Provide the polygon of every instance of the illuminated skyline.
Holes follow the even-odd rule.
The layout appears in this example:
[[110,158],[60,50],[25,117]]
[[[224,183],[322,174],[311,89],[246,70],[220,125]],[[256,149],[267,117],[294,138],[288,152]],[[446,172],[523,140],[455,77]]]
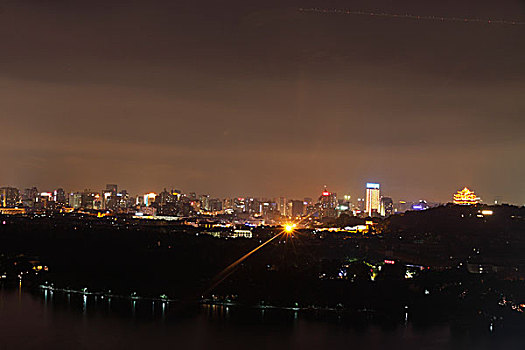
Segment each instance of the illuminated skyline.
[[[130,190],[138,187],[131,184],[127,185],[125,184],[118,188],[125,188],[130,194],[142,196],[144,198],[153,196],[164,189],[175,189],[182,190],[182,193],[195,193],[201,195],[210,195],[217,198],[251,197],[258,198],[295,198],[300,199],[304,198],[315,197],[325,193],[326,189],[319,186],[315,188],[310,188],[296,194],[291,194],[285,190],[282,194],[272,191],[265,193],[255,191],[235,192],[228,193],[223,191],[204,191],[200,189],[207,186],[197,186],[193,188],[183,188],[180,186],[171,184],[165,185],[150,184],[139,190]],[[403,200],[414,201],[425,200],[435,202],[446,203],[451,202],[450,193],[441,193],[436,197],[432,197],[428,195],[431,191],[423,190],[421,193],[410,196],[405,193],[414,193],[407,184],[407,191],[399,190],[393,193],[400,193],[401,195],[392,195],[391,187],[387,183],[385,191],[382,183],[379,199],[373,201],[379,210],[379,200],[382,196],[392,197],[396,200]],[[52,184],[48,186],[43,186],[36,184],[25,184],[21,185],[5,184],[0,183],[0,187],[14,187],[21,191],[35,187],[41,192],[48,191],[49,195],[57,189],[65,189],[67,193],[79,192],[87,190],[103,193],[105,184],[89,182],[93,185],[64,186],[61,184]],[[363,183],[359,184],[352,183],[344,188],[356,188],[355,193],[351,190],[343,191],[334,191],[340,200],[350,196],[352,201],[357,202],[359,198],[365,201],[370,191],[370,187],[363,188]],[[492,197],[483,194],[483,203],[489,204],[493,202],[520,205],[525,205],[525,200],[521,201],[513,202],[500,195],[495,195]],[[454,193],[459,186],[464,187],[463,183],[449,186]],[[366,186],[379,184],[366,182]],[[367,203],[364,207],[368,208]]]
[[[231,193],[223,196],[212,193],[206,193],[198,191],[198,189],[189,189],[185,190],[177,189],[173,186],[149,186],[146,192],[130,192],[125,185],[123,188],[116,184],[106,184],[104,189],[99,185],[94,187],[64,188],[60,186],[56,186],[49,188],[38,188],[33,185],[20,187],[5,185],[0,184],[0,191],[17,190],[21,196],[24,193],[32,193],[51,198],[56,202],[59,191],[63,197],[69,195],[74,195],[87,192],[92,193],[97,193],[102,197],[106,199],[113,194],[117,194],[117,189],[123,190],[126,194],[139,198],[147,205],[150,201],[154,201],[160,192],[166,192],[177,196],[186,195],[195,196],[199,200],[214,198],[230,199],[241,198],[255,198],[269,200],[275,200],[279,207],[287,207],[281,201],[289,201],[294,199],[303,200],[311,199],[312,194],[303,194],[298,196],[268,195],[267,194],[255,195],[251,193]],[[363,193],[345,193],[329,192],[326,186],[319,192],[313,194],[313,197],[320,195],[319,199],[334,195],[338,200],[342,200],[350,202],[357,206],[359,201],[363,201],[363,210],[371,215],[374,212],[380,212],[383,197],[391,201],[390,194],[381,192],[381,184],[367,182]],[[453,194],[453,200],[439,201],[429,197],[421,196],[414,198],[402,197],[394,198],[394,201],[398,201],[405,204],[407,200],[415,202],[422,201],[429,201],[435,203],[444,203],[466,204],[465,201],[469,201],[469,204],[512,204],[521,206],[525,204],[521,203],[511,203],[506,201],[500,196],[490,199],[483,200],[467,187],[465,187]]]

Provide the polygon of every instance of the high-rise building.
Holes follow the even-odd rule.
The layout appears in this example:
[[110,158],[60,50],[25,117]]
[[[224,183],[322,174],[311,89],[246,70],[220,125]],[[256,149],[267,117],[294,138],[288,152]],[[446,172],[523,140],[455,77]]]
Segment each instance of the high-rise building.
[[366,213],[370,216],[379,213],[380,207],[380,183],[366,183],[366,205],[365,209]]
[[135,198],[131,196],[130,195],[127,191],[128,190],[122,190],[117,194],[118,200],[118,208],[123,209],[129,208],[133,206],[135,203]]
[[268,218],[272,218],[276,215],[280,214],[277,208],[277,202],[274,200],[267,200],[262,203],[262,215]]
[[31,187],[33,188],[26,188],[23,193],[22,196],[22,202],[24,207],[31,208],[35,208],[35,204],[36,204],[39,198],[39,193],[37,188],[35,187]]
[[277,202],[277,206],[278,210],[282,216],[288,216],[287,199],[284,197],[280,197]]
[[318,200],[319,210],[319,216],[321,219],[330,217],[333,218],[337,216],[337,212],[336,209],[338,205],[337,194],[330,192],[325,188]]
[[78,192],[74,192],[76,193],[70,193],[69,196],[69,206],[75,209],[79,209],[82,205],[82,193]]
[[393,214],[394,212],[394,207],[392,198],[388,197],[383,197],[381,198],[380,207],[380,215],[383,216],[389,216]]
[[174,193],[173,195],[173,190],[169,191],[167,191],[165,187],[164,190],[160,193],[159,194],[155,200],[155,201],[159,206],[163,206],[167,205],[174,204],[177,202],[178,198]]
[[106,188],[103,192],[102,190],[103,199],[102,203],[103,205],[103,209],[107,209],[111,210],[116,211],[119,205],[119,201],[120,199],[118,195],[118,185],[114,184],[106,184]]
[[208,211],[210,211],[210,199],[209,195],[201,195],[200,198],[200,206],[201,210]]
[[0,206],[6,208],[11,208],[16,207],[21,204],[21,199],[19,191],[17,188],[9,187],[3,187],[1,188],[0,189]]
[[157,195],[155,199],[154,205],[157,210],[157,215],[170,216],[176,216],[179,211],[178,194],[173,189],[169,191],[164,187],[164,190]]
[[67,202],[66,197],[66,193],[63,188],[59,188],[53,192],[53,199],[55,203],[59,206],[65,206]]
[[97,210],[102,208],[103,204],[103,202],[100,194],[97,192],[92,191],[88,189],[86,189],[82,192],[81,201],[81,207],[89,210],[93,209]]
[[305,207],[304,201],[298,200],[293,200],[289,202],[290,204],[290,208],[291,216],[295,218],[300,217],[304,215]]
[[258,215],[262,214],[262,206],[260,201],[256,198],[246,198],[246,204],[247,210],[250,214],[254,214]]

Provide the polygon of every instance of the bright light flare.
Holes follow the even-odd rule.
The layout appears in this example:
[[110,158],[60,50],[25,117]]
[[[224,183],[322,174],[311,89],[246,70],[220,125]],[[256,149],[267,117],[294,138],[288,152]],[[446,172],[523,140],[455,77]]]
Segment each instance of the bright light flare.
[[295,230],[296,224],[294,224],[288,223],[290,224],[286,224],[282,227],[284,227],[284,231],[289,234],[293,232]]

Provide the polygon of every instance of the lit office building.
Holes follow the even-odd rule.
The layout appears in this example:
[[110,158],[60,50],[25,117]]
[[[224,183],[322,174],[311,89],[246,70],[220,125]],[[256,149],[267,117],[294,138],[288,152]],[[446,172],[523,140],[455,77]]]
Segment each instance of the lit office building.
[[70,207],[77,209],[81,208],[82,204],[82,193],[78,192],[74,192],[76,193],[70,193],[68,202]]
[[336,210],[338,205],[337,194],[330,192],[325,188],[318,200],[319,210],[319,215],[321,219],[326,218],[333,217],[337,217],[337,212]]
[[0,207],[8,208],[12,208],[17,206],[21,204],[21,199],[19,191],[17,188],[9,187],[3,187],[1,188],[0,189]]
[[380,207],[380,184],[376,183],[366,183],[366,205],[365,210],[367,215],[371,216],[375,213],[379,213]]
[[282,216],[288,216],[288,212],[287,199],[284,197],[280,197],[277,201],[277,206],[278,210]]

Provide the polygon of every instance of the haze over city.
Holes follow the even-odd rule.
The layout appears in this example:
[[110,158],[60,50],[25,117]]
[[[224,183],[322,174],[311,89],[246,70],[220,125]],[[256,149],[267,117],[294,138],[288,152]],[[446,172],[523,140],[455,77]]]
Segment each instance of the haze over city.
[[365,182],[380,182],[390,197],[447,202],[456,190],[469,185],[488,202],[499,196],[503,201],[522,205],[525,200],[523,151],[525,54],[523,39],[525,26],[481,23],[462,23],[355,15],[308,13],[298,9],[316,7],[436,16],[510,20],[524,20],[524,1],[339,1],[196,2],[195,1],[116,1],[3,1],[0,6],[0,37],[3,44],[0,60],[0,92],[2,137],[0,141],[0,183],[16,187],[63,188],[70,190],[97,189],[101,184],[117,182],[135,194],[170,187],[218,196],[238,195],[303,197],[317,195],[325,184],[336,193],[360,196]]

